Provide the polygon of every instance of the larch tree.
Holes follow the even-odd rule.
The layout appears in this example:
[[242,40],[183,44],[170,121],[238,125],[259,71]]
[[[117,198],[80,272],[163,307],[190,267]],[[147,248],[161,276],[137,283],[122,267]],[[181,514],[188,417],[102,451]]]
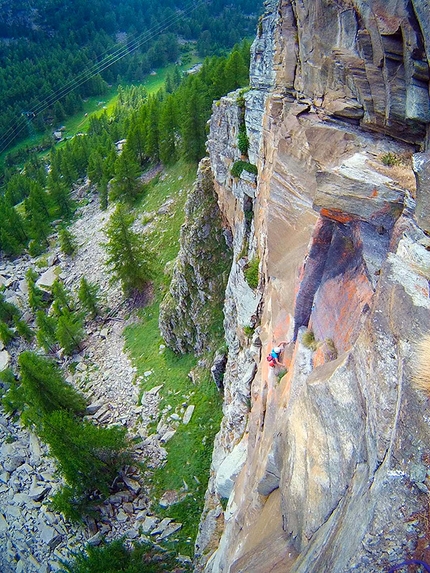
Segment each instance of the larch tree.
[[108,241],[104,245],[108,255],[107,264],[112,273],[112,280],[121,282],[123,291],[126,296],[130,294],[134,291],[143,291],[150,278],[150,267],[148,261],[148,256],[141,236],[134,232],[132,228],[134,217],[120,204],[112,215],[105,232]]
[[137,178],[140,173],[140,167],[132,151],[126,146],[125,146],[121,154],[117,159],[115,165],[115,177],[112,186],[112,197],[115,199],[124,199],[129,202],[133,201],[139,193],[140,185]]

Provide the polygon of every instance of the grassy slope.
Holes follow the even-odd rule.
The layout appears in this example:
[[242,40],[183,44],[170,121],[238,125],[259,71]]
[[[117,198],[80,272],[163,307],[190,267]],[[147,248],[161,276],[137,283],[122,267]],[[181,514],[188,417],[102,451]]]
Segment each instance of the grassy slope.
[[[130,326],[125,330],[126,346],[138,371],[138,375],[143,376],[142,392],[162,384],[160,411],[170,407],[169,414],[176,413],[181,417],[187,405],[196,405],[189,425],[180,424],[176,434],[167,444],[168,458],[165,466],[155,471],[152,478],[153,499],[158,500],[165,491],[189,488],[185,500],[164,510],[155,502],[153,508],[162,517],[167,516],[184,524],[182,530],[175,536],[180,542],[174,546],[176,550],[191,555],[208,478],[214,436],[218,430],[221,417],[221,399],[215,385],[210,378],[208,369],[196,368],[196,384],[188,376],[189,371],[196,367],[197,359],[191,355],[180,356],[167,349],[160,351],[161,338],[158,327],[159,304],[170,280],[170,275],[165,273],[166,264],[176,257],[179,247],[178,239],[180,228],[184,218],[184,208],[187,192],[195,180],[195,167],[179,163],[166,171],[163,177],[150,184],[144,199],[138,208],[139,216],[150,222],[152,230],[148,235],[148,243],[154,252],[153,263],[155,273],[153,302],[139,313],[140,321]],[[167,199],[173,199],[174,203],[167,214],[151,218]],[[152,370],[152,375],[145,378],[143,373]]]

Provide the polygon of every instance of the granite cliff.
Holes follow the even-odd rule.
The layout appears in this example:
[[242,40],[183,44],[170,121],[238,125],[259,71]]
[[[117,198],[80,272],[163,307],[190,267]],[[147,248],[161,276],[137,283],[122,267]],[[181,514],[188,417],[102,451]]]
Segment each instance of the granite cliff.
[[[250,91],[230,94],[214,105],[207,147],[223,225],[233,247],[233,260],[225,296],[225,331],[229,350],[224,380],[224,419],[215,444],[210,480],[196,548],[196,571],[233,573],[385,571],[405,558],[427,559],[430,439],[428,398],[411,384],[417,361],[415,346],[430,329],[430,218],[428,196],[430,192],[429,123],[430,6],[428,0],[268,0],[253,46]],[[265,357],[276,341],[288,341],[283,357],[285,370],[269,368]],[[258,284],[250,282],[247,270],[258,265]],[[245,129],[249,143],[244,151],[237,138]]]

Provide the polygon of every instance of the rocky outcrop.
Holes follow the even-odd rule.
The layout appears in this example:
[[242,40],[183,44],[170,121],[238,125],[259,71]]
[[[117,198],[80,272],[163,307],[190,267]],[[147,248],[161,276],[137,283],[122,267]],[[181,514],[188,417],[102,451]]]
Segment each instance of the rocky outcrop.
[[168,345],[178,352],[194,351],[199,354],[210,345],[212,335],[211,330],[214,326],[223,303],[229,263],[229,254],[222,228],[219,210],[214,192],[212,172],[208,161],[203,159],[199,167],[197,183],[188,197],[186,207],[186,218],[181,230],[181,249],[176,261],[170,288],[161,305],[159,324],[162,335]]
[[[428,401],[411,383],[416,361],[414,348],[430,327],[430,254],[428,201],[429,65],[429,7],[427,1],[273,1],[268,2],[252,49],[251,90],[244,95],[246,127],[250,142],[249,159],[259,170],[255,184],[231,176],[231,167],[240,157],[236,142],[240,119],[237,94],[231,94],[213,107],[208,147],[223,222],[231,234],[234,258],[226,292],[225,325],[229,351],[224,380],[224,417],[215,447],[205,507],[196,544],[196,571],[234,573],[287,571],[304,573],[385,571],[406,558],[429,560],[425,525],[430,478],[428,474]],[[274,343],[283,339],[288,341],[283,357],[285,371],[271,369],[264,358]],[[259,260],[258,288],[248,287],[246,270],[251,260]]]

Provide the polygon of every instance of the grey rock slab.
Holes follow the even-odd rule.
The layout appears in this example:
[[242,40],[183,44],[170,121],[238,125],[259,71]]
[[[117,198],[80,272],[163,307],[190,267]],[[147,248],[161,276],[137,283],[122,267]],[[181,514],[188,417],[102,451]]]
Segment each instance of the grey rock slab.
[[146,517],[141,527],[143,533],[147,533],[154,529],[157,524],[160,520],[155,516],[146,516]]
[[366,165],[366,158],[363,154],[357,153],[348,159],[339,167],[317,173],[317,191],[314,201],[315,207],[346,213],[352,216],[368,222],[377,220],[381,224],[387,225],[398,217],[403,206],[404,192],[401,188],[394,188],[394,183],[390,178],[375,171]]
[[52,527],[45,524],[41,524],[43,525],[40,527],[39,534],[40,538],[45,544],[49,545],[58,535],[57,536],[57,531]]
[[7,516],[12,518],[19,519],[22,517],[21,510],[20,511],[19,507],[12,505],[11,505],[6,508],[6,512]]
[[116,517],[118,521],[123,522],[127,521],[129,518],[129,517],[121,508],[118,512]]
[[164,385],[162,384],[157,386],[156,386],[149,390],[146,394],[155,395],[159,392],[159,391]]
[[135,539],[139,536],[139,532],[135,529],[134,528],[130,528],[125,532],[125,536],[129,539]]
[[166,432],[161,436],[160,441],[161,443],[165,443],[168,441],[175,435],[176,431],[176,430],[171,429]]
[[137,481],[127,477],[123,477],[123,480],[125,484],[133,493],[138,494],[141,488],[140,484]]
[[158,525],[151,533],[151,535],[157,535],[162,534],[167,527],[172,521],[172,519],[170,518],[164,518]]
[[195,407],[194,405],[189,405],[186,410],[183,417],[183,424],[186,425],[189,423],[193,414]]
[[170,523],[165,529],[157,538],[157,542],[168,537],[180,529],[181,529],[182,525],[183,524],[177,523]]
[[413,168],[416,176],[417,184],[417,188],[416,209],[415,213],[418,223],[424,230],[429,231],[430,229],[430,210],[429,206],[430,184],[430,153],[417,153],[413,155]]
[[13,498],[13,502],[17,505],[29,505],[30,501],[30,496],[26,493],[19,492],[15,494]]
[[58,535],[54,536],[48,544],[48,545],[52,551],[54,549],[61,543],[62,539],[62,535]]
[[30,445],[31,451],[34,457],[35,458],[39,459],[42,454],[40,443],[37,436],[34,433],[30,434]]
[[233,488],[235,481],[243,466],[246,460],[247,448],[247,443],[243,440],[235,446],[235,447],[220,465],[216,473],[215,483],[215,487],[220,497],[228,499]]
[[37,286],[41,288],[45,287],[46,288],[51,288],[57,278],[58,274],[57,273],[57,267],[51,267],[46,271],[42,274],[36,282],[36,286]]
[[92,546],[99,546],[103,539],[103,535],[101,531],[98,531],[97,533],[87,540],[87,543]]
[[34,501],[38,501],[42,500],[49,491],[51,487],[41,486],[38,486],[34,487],[29,491],[28,496]]
[[96,413],[105,403],[105,401],[103,400],[97,400],[97,401],[90,404],[86,409],[86,414],[88,415],[92,415]]
[[9,353],[5,350],[1,350],[0,353],[0,371],[1,371],[5,370],[8,366],[10,362],[11,358]]

